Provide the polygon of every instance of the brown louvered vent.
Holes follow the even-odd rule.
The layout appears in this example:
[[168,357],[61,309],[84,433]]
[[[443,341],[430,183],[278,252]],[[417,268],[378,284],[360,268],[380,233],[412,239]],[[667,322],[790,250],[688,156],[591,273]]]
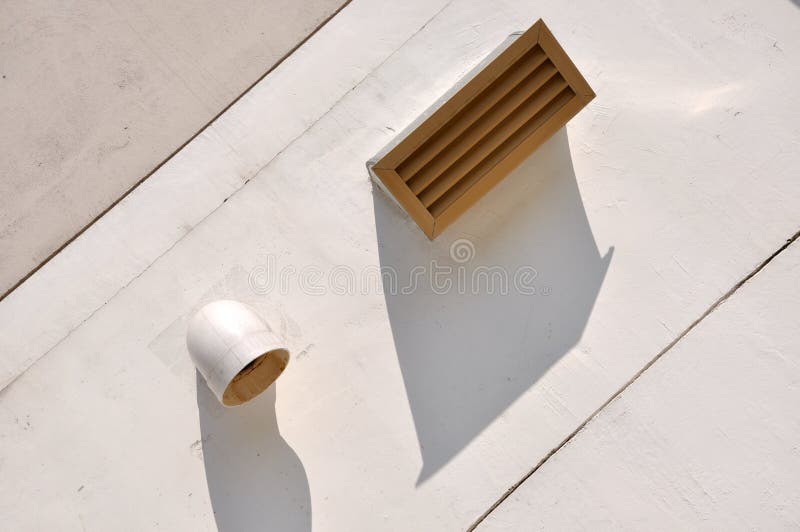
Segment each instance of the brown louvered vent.
[[511,38],[512,42],[478,68],[436,105],[400,136],[400,141],[368,166],[373,174],[416,222],[429,238],[433,239],[570,119],[594,97],[594,92],[540,19],[527,31]]

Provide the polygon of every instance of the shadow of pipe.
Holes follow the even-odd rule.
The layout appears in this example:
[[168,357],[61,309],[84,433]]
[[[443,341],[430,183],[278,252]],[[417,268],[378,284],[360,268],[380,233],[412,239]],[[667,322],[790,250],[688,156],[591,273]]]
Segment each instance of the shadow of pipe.
[[311,504],[308,480],[301,461],[279,433],[275,411],[276,389],[274,385],[247,404],[234,408],[225,408],[219,403],[198,372],[197,377],[197,398],[202,439],[202,449],[209,492],[218,530],[223,532],[263,530],[304,532],[311,530]]
[[[408,218],[377,186],[373,197],[381,268],[395,271],[401,285],[413,275],[412,269],[430,265],[432,261],[453,268],[453,288],[445,294],[431,288],[431,265],[413,293],[406,294],[384,281],[384,292],[396,350],[424,463],[417,482],[418,486],[444,466],[579,341],[611,261],[613,247],[603,256],[598,252],[578,190],[566,130],[562,129],[433,243]],[[502,295],[499,280],[491,287],[483,276],[474,290],[475,275],[482,266],[505,272],[509,293]],[[451,256],[451,243],[465,236],[474,248],[474,256],[467,262],[458,262],[465,257]],[[534,268],[533,295],[517,289],[514,277],[521,268]],[[457,289],[459,267],[464,267],[464,294]]]

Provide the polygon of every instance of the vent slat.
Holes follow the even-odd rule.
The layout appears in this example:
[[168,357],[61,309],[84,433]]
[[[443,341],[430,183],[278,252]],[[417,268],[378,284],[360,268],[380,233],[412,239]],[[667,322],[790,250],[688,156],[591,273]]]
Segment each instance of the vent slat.
[[429,206],[429,210],[434,216],[438,216],[472,186],[527,137],[535,131],[554,114],[571,100],[575,95],[569,88],[565,88],[538,113],[484,159],[465,176],[437,199],[434,203]]
[[560,76],[554,76],[541,89],[533,94],[518,107],[516,111],[489,132],[467,153],[445,171],[426,189],[418,197],[427,208],[494,150],[557,96],[567,85],[566,81]]
[[477,143],[490,131],[518,108],[534,93],[543,87],[557,72],[552,63],[546,62],[528,76],[501,99],[467,129],[463,131],[453,142],[437,155],[416,175],[407,182],[415,194],[419,194],[424,190],[438,177]]
[[541,48],[537,47],[525,54],[513,64],[511,68],[500,76],[446,123],[429,139],[419,147],[404,161],[397,168],[398,173],[406,182],[411,178],[467,128],[483,116],[486,112],[546,61],[547,57]]

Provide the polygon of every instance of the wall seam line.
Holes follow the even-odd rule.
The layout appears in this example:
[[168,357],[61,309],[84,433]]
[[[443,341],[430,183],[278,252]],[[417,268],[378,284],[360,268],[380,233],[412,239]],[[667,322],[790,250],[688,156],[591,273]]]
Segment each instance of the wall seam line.
[[768,264],[796,241],[800,235],[799,229],[777,249],[715,301],[696,319],[665,347],[652,358],[593,412],[574,430],[555,447],[548,452],[538,463],[509,488],[483,513],[467,528],[467,532],[473,532],[496,509],[551,458],[576,436],[603,410],[624,393],[627,388],[631,385],[703,321],[714,312],[742,287],[764,269]]

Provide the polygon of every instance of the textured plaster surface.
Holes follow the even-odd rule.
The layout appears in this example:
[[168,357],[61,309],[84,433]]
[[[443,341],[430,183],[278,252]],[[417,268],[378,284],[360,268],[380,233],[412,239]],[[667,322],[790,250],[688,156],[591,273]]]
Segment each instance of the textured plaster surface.
[[800,323],[791,317],[800,315],[800,244],[794,243],[706,319],[587,425],[585,429],[535,473],[486,519],[478,531],[594,529],[598,530],[792,530],[800,525],[800,492],[796,480],[800,475],[796,405],[800,404]]
[[214,2],[207,0],[164,2],[156,0],[104,1],[27,0],[0,4],[0,189],[0,294],[3,294],[161,163],[343,4],[341,0],[287,0]]
[[[688,6],[635,1],[616,11],[590,2],[452,1],[371,2],[356,0],[167,164],[0,304],[0,437],[3,443],[0,509],[10,527],[211,529],[342,530],[464,530],[711,306],[795,234],[800,225],[797,122],[800,19],[794,3],[713,2]],[[592,104],[432,244],[378,188],[374,190],[363,164],[511,32],[526,27],[542,16],[598,94]],[[196,375],[183,346],[187,320],[205,301],[231,297],[253,305],[284,337],[294,356],[272,392],[237,410],[222,410]],[[536,294],[438,292],[425,281],[407,293],[396,293],[376,269],[396,271],[400,280],[432,262],[453,268],[499,267],[510,273],[525,265],[536,269]],[[465,263],[454,260],[450,246],[462,238],[476,250]],[[354,287],[331,275],[343,269],[356,273]],[[36,512],[20,503],[36,496]]]

